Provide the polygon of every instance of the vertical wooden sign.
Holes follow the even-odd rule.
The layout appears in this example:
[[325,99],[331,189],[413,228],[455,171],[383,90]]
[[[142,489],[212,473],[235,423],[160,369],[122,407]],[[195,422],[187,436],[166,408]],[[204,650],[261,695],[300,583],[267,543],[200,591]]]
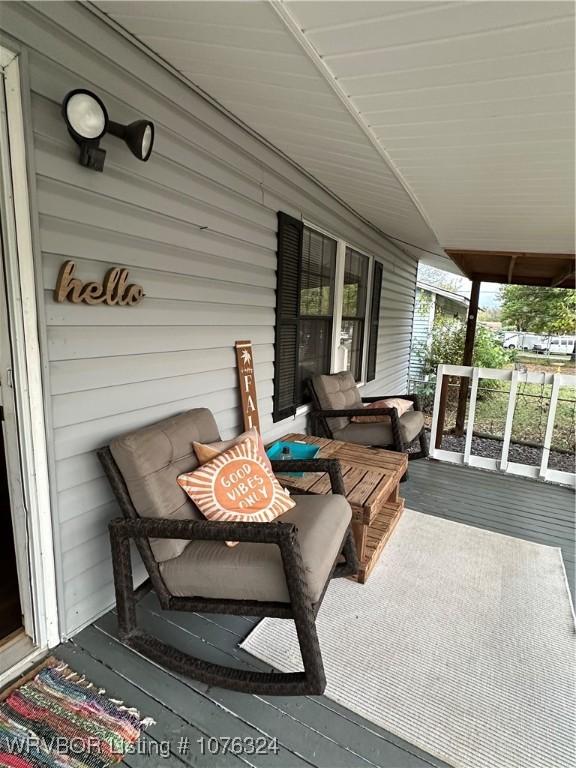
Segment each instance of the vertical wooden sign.
[[236,356],[244,424],[244,429],[247,430],[255,427],[260,434],[260,428],[254,371],[252,344],[250,340],[239,340],[235,342]]

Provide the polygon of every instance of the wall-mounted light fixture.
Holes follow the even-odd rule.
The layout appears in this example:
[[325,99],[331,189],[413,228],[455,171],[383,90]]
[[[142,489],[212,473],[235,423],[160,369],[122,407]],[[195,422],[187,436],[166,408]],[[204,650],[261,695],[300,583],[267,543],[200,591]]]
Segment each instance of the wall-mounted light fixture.
[[151,154],[154,141],[154,124],[146,120],[138,120],[126,126],[110,120],[104,104],[98,96],[86,89],[75,89],[67,94],[63,101],[62,112],[70,134],[80,148],[79,161],[81,165],[99,171],[103,170],[106,152],[98,146],[100,141],[107,132],[124,140],[132,152],[139,160],[147,161]]

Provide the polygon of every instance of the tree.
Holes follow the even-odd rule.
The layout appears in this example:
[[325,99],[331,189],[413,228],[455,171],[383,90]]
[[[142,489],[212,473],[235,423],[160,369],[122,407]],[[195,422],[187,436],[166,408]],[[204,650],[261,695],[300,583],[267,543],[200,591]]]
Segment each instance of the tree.
[[517,285],[505,285],[500,288],[500,297],[502,305],[502,321],[505,326],[510,326],[519,331],[526,331],[542,334],[571,334],[575,332],[576,302],[576,291],[570,289],[537,287]]
[[[466,327],[462,321],[453,321],[435,325],[428,341],[419,351],[419,355],[423,368],[423,375],[434,375],[439,364],[462,365]],[[482,326],[477,326],[473,354],[473,365],[489,368],[502,368],[513,359],[513,355],[503,348],[491,332]]]
[[501,321],[501,309],[498,305],[498,307],[494,307],[480,308],[478,318],[480,322],[497,322]]

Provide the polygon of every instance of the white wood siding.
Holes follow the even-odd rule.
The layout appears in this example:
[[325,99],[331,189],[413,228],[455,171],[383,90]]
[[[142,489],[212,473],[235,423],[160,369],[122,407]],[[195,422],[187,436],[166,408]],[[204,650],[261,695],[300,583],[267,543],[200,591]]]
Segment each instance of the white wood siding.
[[414,317],[412,336],[410,360],[410,379],[412,380],[421,378],[422,366],[419,356],[419,352],[426,343],[433,325],[435,310],[435,304],[436,294],[417,288],[416,295]]
[[[279,209],[316,223],[385,262],[377,378],[366,390],[396,392],[406,388],[417,263],[355,217],[303,173],[226,117],[77,3],[2,4],[1,26],[27,53],[38,230],[38,267],[43,293],[40,302],[46,371],[46,394],[62,631],[69,636],[113,604],[112,572],[106,525],[118,512],[93,450],[121,433],[198,405],[213,409],[223,437],[241,430],[233,345],[236,338],[253,339],[261,422],[268,438],[305,425],[304,417],[272,425],[274,349],[276,213]],[[113,119],[124,123],[145,116],[156,123],[156,142],[150,163],[139,163],[120,140],[105,138],[106,164],[102,174],[82,168],[59,111],[63,96],[74,87],[87,87],[101,94]],[[127,266],[131,280],[143,284],[146,299],[136,308],[58,304],[51,298],[59,266],[66,259],[75,259],[80,279],[100,279],[111,265]]]

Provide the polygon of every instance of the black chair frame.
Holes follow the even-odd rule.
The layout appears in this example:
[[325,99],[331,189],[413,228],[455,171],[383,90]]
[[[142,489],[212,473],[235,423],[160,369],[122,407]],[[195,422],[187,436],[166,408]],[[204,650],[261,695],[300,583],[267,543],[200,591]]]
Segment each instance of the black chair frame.
[[[335,439],[327,419],[334,417],[350,417],[368,414],[363,408],[329,409],[322,408],[312,382],[308,380],[308,387],[312,400],[312,409],[310,413],[312,434],[322,437]],[[384,407],[370,409],[369,416],[386,415],[390,417],[393,442],[390,446],[376,446],[399,452],[406,452],[406,447],[401,435],[400,422],[397,409]],[[404,394],[402,395],[386,395],[362,397],[362,403],[370,403],[385,399],[398,398],[412,401],[414,411],[421,411],[418,395],[412,394]],[[408,459],[411,460],[428,457],[429,449],[425,426],[413,441],[418,440],[420,447],[419,451],[408,452]]]
[[[165,667],[213,686],[266,695],[319,695],[324,691],[326,682],[315,619],[331,578],[355,575],[359,567],[351,525],[347,530],[320,599],[314,604],[310,596],[295,524],[279,522],[270,523],[218,522],[203,520],[177,520],[140,517],[133,506],[126,484],[109,448],[105,447],[97,452],[124,516],[111,522],[109,527],[120,639],[123,643]],[[168,610],[294,619],[304,666],[304,672],[286,673],[250,671],[214,664],[192,656],[167,645],[138,627],[135,595],[133,581],[130,544],[134,540],[162,608]],[[150,538],[253,542],[279,546],[290,599],[290,603],[196,597],[176,597],[169,592],[151,548]],[[272,461],[274,472],[328,472],[333,493],[345,495],[339,461],[327,459]]]

